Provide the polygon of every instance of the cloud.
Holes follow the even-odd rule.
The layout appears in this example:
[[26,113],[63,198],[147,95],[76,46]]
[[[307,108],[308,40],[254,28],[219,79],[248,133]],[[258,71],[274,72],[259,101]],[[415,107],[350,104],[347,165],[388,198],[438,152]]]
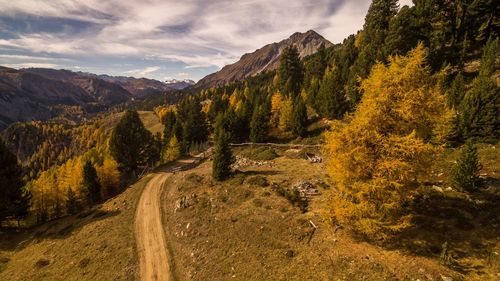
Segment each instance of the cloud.
[[140,78],[145,77],[149,74],[157,71],[161,69],[161,67],[155,66],[153,67],[147,67],[143,69],[137,69],[124,72],[129,75],[131,75],[135,77],[139,77]]
[[190,74],[185,72],[180,72],[175,75],[178,77],[186,78],[190,76]]
[[[169,76],[182,68],[188,73],[194,73],[195,69],[208,69],[215,66],[220,68],[227,64],[235,62],[242,54],[256,50],[266,44],[279,41],[286,38],[295,32],[313,29],[335,43],[354,33],[361,28],[371,0],[241,0],[237,1],[217,0],[146,0],[24,0],[20,1],[0,0],[0,52],[27,53],[33,56],[77,58],[82,62],[90,61],[96,57],[104,58],[108,61],[123,62],[134,60],[148,60],[150,64],[166,66],[174,65],[179,69],[161,74],[157,66],[148,65],[129,74],[144,76],[148,75]],[[411,0],[402,0],[407,5]]]
[[17,69],[26,68],[58,68],[58,66],[57,64],[47,63],[15,63],[13,64],[3,64],[3,66]]

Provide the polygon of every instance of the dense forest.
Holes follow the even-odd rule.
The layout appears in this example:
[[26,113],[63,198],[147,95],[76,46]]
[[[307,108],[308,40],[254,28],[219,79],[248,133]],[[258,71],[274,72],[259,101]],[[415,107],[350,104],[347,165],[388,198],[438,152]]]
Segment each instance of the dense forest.
[[[498,64],[500,22],[498,5],[493,0],[455,1],[415,0],[413,6],[399,7],[396,0],[374,0],[370,7],[362,30],[330,48],[321,47],[317,53],[301,60],[294,45],[287,47],[281,55],[279,69],[216,88],[182,90],[166,101],[164,96],[157,96],[133,105],[111,129],[102,119],[76,126],[37,122],[14,124],[3,133],[5,143],[0,146],[1,170],[18,172],[0,172],[0,182],[13,182],[0,196],[0,202],[15,202],[0,211],[0,220],[25,218],[28,210],[40,222],[73,213],[106,199],[120,191],[145,168],[172,161],[196,149],[208,141],[215,141],[214,178],[220,180],[228,179],[233,158],[229,144],[239,142],[308,142],[324,144],[324,155],[334,156],[328,163],[328,172],[339,189],[339,196],[332,199],[330,212],[337,222],[355,221],[353,229],[359,233],[373,237],[383,237],[409,227],[413,221],[407,207],[417,195],[424,168],[443,147],[465,145],[463,159],[454,168],[453,187],[471,191],[481,185],[477,182],[478,164],[474,152],[474,142],[497,143],[500,131],[499,109]],[[154,135],[146,129],[134,109],[153,109],[164,127],[162,134]],[[16,153],[23,169],[13,160],[12,153]]]

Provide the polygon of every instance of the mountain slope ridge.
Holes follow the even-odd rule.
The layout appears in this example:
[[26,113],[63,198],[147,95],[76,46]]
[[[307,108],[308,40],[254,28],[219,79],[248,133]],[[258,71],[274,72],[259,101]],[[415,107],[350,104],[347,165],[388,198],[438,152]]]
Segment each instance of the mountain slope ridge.
[[242,56],[239,61],[229,65],[224,66],[220,71],[210,74],[201,79],[196,85],[196,87],[208,87],[219,86],[249,77],[254,76],[265,71],[274,70],[279,67],[279,58],[284,48],[290,45],[293,45],[298,48],[300,59],[315,53],[322,44],[326,47],[330,47],[334,45],[312,29],[304,33],[297,32],[293,34],[288,38],[276,43],[272,43],[264,46],[251,53],[247,53]]

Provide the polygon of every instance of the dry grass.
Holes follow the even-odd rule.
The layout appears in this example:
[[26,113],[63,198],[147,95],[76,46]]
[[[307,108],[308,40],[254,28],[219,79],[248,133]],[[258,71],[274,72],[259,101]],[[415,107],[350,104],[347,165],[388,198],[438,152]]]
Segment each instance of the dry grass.
[[86,211],[74,216],[64,218],[47,223],[24,233],[0,233],[0,280],[128,280],[135,280],[137,276],[137,258],[133,228],[136,205],[143,188],[149,179],[148,176],[129,188],[121,194],[109,200],[100,207]]
[[[248,167],[224,183],[214,182],[211,178],[211,162],[207,162],[192,170],[176,174],[168,180],[163,197],[163,209],[165,229],[177,279],[182,280],[413,280],[440,280],[441,275],[455,277],[459,274],[440,264],[436,258],[409,254],[399,250],[393,250],[354,240],[346,230],[336,231],[325,222],[322,211],[333,188],[318,188],[322,194],[311,201],[308,212],[302,213],[299,208],[273,190],[272,186],[249,185],[248,180],[256,176],[264,177],[271,183],[276,183],[286,187],[300,180],[320,178],[326,180],[323,165],[307,163],[304,159],[276,158],[274,167]],[[189,198],[189,207],[175,211],[177,200],[184,197]],[[318,227],[310,240],[313,230],[310,220]]]

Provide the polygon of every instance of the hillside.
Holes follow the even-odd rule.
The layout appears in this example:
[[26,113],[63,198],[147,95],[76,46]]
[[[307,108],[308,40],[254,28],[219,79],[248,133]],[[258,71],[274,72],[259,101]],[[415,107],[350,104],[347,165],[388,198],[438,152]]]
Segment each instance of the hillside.
[[0,280],[135,280],[138,272],[138,265],[134,239],[134,219],[136,206],[143,189],[151,177],[145,177],[122,193],[99,206],[74,216],[70,216],[18,233],[0,233]]
[[[477,225],[476,221],[486,224],[495,220],[492,216],[498,207],[487,210],[499,200],[494,196],[479,205],[462,201],[464,194],[431,190],[426,193],[430,200],[441,200],[442,204],[433,212],[423,212],[422,216],[433,218],[432,224],[407,232],[402,239],[383,243],[366,243],[351,235],[347,229],[338,225],[330,225],[323,212],[336,188],[330,184],[323,164],[311,164],[294,151],[276,150],[278,157],[270,160],[239,160],[236,175],[224,182],[213,181],[211,174],[211,160],[194,169],[175,174],[166,181],[162,201],[163,218],[169,251],[172,255],[173,275],[180,280],[304,280],[493,280],[499,265],[497,258],[487,259],[488,252],[498,249],[498,238],[487,233],[498,231],[498,226],[478,227],[464,227],[465,222]],[[287,196],[283,190],[293,190],[293,186],[301,182],[309,182],[321,194],[311,197],[305,205],[306,212],[301,211],[300,201]],[[498,177],[492,154],[495,146],[486,146],[481,149],[481,158],[486,167],[483,172],[493,177]],[[447,268],[438,258],[443,244],[447,241],[453,254],[454,264]],[[455,150],[450,150],[448,156],[436,160],[435,174],[443,178],[442,169],[457,156]],[[261,159],[257,150],[246,148],[235,151],[240,159]],[[460,224],[446,214],[450,207],[457,204],[463,204]],[[488,192],[473,195],[472,200],[484,199]]]
[[4,129],[11,123],[38,120],[47,120],[55,118],[59,121],[69,124],[74,124],[86,119],[94,113],[106,110],[114,106],[126,103],[136,98],[143,98],[160,93],[168,93],[189,87],[190,83],[183,81],[178,81],[174,83],[168,83],[146,78],[118,77],[71,71],[41,68],[32,68],[17,70],[0,66],[0,131]]
[[[82,125],[74,126],[52,123],[47,123],[38,121],[18,123],[12,125],[0,133],[0,137],[5,141],[9,149],[15,152],[21,164],[25,167],[32,173],[31,177],[42,171],[46,170],[52,166],[61,164],[73,157],[81,155],[90,149],[97,146],[103,146],[105,141],[109,136],[113,127],[117,124],[124,112],[110,114],[104,117]],[[139,115],[146,128],[154,134],[159,133],[163,131],[163,126],[153,111],[140,111]]]
[[322,43],[326,47],[332,46],[333,44],[314,31],[311,30],[304,33],[296,32],[288,38],[276,43],[269,44],[259,49],[252,53],[248,53],[243,55],[238,62],[224,67],[219,71],[202,78],[196,85],[196,87],[209,87],[222,85],[256,75],[263,72],[277,69],[279,65],[279,58],[284,48],[290,45],[297,47],[301,59],[315,53]]

